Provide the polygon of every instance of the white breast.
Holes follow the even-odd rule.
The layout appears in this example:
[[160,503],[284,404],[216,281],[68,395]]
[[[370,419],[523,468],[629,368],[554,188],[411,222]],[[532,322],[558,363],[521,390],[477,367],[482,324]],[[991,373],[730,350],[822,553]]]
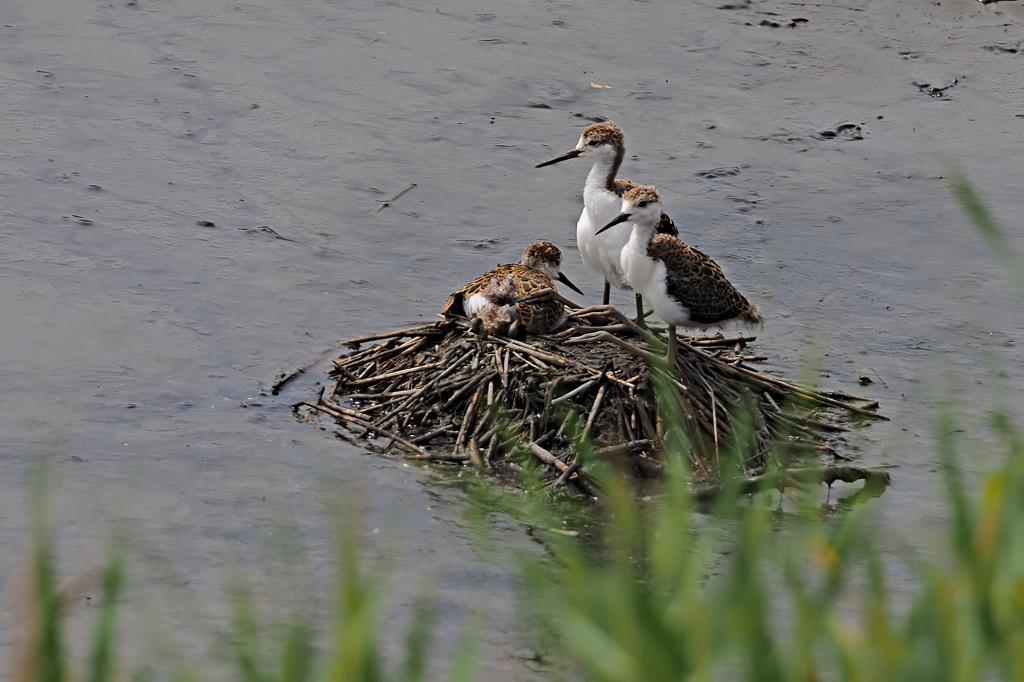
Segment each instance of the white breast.
[[601,275],[617,288],[629,290],[628,279],[623,273],[620,261],[622,248],[629,238],[631,228],[628,223],[619,224],[598,235],[598,231],[619,214],[622,203],[620,198],[611,192],[602,188],[598,189],[588,186],[584,193],[585,206],[577,225],[577,243],[584,263],[587,268]]
[[645,302],[651,305],[656,315],[671,325],[686,325],[689,321],[689,311],[667,293],[666,278],[666,267],[660,260],[656,260],[647,255],[647,238],[640,238],[634,232],[621,251],[620,258],[621,267],[634,290],[643,296]]

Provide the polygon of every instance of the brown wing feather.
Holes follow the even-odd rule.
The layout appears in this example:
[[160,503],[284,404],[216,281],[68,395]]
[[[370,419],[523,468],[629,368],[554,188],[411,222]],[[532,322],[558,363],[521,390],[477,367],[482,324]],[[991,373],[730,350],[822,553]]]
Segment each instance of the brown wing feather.
[[760,323],[761,319],[755,307],[730,283],[719,265],[709,256],[671,236],[658,234],[648,244],[648,255],[661,261],[666,265],[667,293],[690,311],[690,318],[693,322],[711,324],[737,318],[750,323]]
[[[466,297],[480,292],[487,288],[493,279],[500,280],[511,277],[520,297],[524,297],[536,291],[549,288],[555,288],[554,282],[544,273],[519,263],[500,265],[496,268],[481,275],[447,298],[443,312],[446,315],[457,315],[464,316],[463,302]],[[551,331],[550,327],[560,318],[563,310],[562,304],[556,301],[543,301],[536,303],[517,303],[516,306],[521,328],[530,334],[542,334]]]

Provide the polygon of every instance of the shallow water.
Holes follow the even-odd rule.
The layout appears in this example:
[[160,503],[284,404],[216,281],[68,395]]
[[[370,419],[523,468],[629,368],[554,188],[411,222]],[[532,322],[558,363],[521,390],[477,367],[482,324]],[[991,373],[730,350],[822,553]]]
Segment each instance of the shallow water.
[[[197,651],[225,611],[222,588],[241,567],[286,605],[321,610],[324,597],[280,595],[272,576],[328,576],[331,528],[324,510],[356,492],[370,546],[403,548],[392,569],[400,605],[433,570],[441,580],[449,630],[458,627],[457,611],[476,600],[487,603],[484,679],[532,679],[537,675],[519,658],[508,554],[531,543],[510,525],[499,527],[496,552],[482,559],[461,522],[461,496],[413,467],[361,452],[291,419],[286,405],[311,394],[316,370],[274,399],[265,394],[275,374],[335,348],[339,340],[430,319],[452,289],[542,237],[567,250],[567,274],[597,300],[601,283],[582,269],[572,243],[585,168],[578,162],[537,170],[532,165],[569,149],[590,117],[612,118],[629,133],[625,176],[659,185],[683,238],[714,256],[768,318],[755,348],[772,359],[764,369],[789,377],[817,363],[821,385],[877,398],[892,421],[867,428],[854,444],[864,464],[894,463],[893,486],[877,504],[888,531],[881,541],[902,552],[920,548],[941,517],[930,437],[933,407],[948,389],[977,414],[994,399],[1020,403],[1023,300],[963,216],[942,181],[950,159],[962,164],[1018,243],[1024,120],[1024,56],[1006,51],[1024,40],[1024,9],[1014,3],[854,0],[840,3],[744,2],[528,2],[512,5],[457,2],[115,1],[8,0],[0,6],[0,273],[3,317],[0,376],[6,390],[0,417],[0,574],[11,577],[26,538],[26,480],[39,453],[53,452],[51,506],[65,572],[72,574],[102,561],[112,523],[142,548],[130,612],[171,617],[135,634],[140,652]],[[9,597],[0,620],[0,657],[7,657],[15,632]],[[861,126],[859,140],[821,135],[848,121]],[[376,215],[372,208],[410,183],[418,187]],[[914,84],[942,87],[957,84],[936,98]],[[192,622],[188,602],[213,617]]]

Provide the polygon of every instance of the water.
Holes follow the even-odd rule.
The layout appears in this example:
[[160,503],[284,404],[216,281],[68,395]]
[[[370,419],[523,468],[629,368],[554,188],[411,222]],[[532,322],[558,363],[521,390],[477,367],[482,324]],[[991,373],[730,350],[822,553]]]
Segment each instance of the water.
[[[533,679],[536,675],[520,658],[508,554],[532,543],[510,524],[499,526],[496,554],[482,558],[461,523],[461,497],[412,466],[361,452],[291,419],[286,405],[309,396],[319,375],[314,369],[277,399],[266,395],[275,375],[336,347],[338,340],[429,320],[452,290],[537,239],[551,239],[566,251],[566,273],[597,300],[601,283],[582,269],[573,244],[585,167],[577,161],[535,171],[532,166],[570,148],[591,117],[612,118],[628,131],[625,177],[658,184],[684,239],[714,256],[769,319],[756,345],[771,372],[794,377],[817,357],[821,385],[877,398],[892,422],[872,425],[854,443],[863,464],[894,463],[893,485],[879,503],[889,546],[918,548],[941,518],[930,438],[933,407],[947,389],[979,414],[992,399],[1019,403],[1024,304],[951,198],[943,179],[949,159],[962,164],[1018,243],[1024,106],[1019,90],[1024,62],[1011,48],[1024,38],[1024,10],[1015,3],[854,1],[838,3],[676,3],[531,1],[510,6],[471,3],[155,0],[68,3],[57,0],[9,0],[0,7],[0,268],[3,321],[0,363],[5,398],[0,415],[0,575],[13,576],[26,539],[26,480],[39,452],[53,452],[51,507],[65,574],[82,573],[102,560],[112,524],[141,547],[131,611],[167,621],[133,635],[141,652],[201,651],[224,615],[223,587],[239,570],[258,577],[258,593],[291,606],[323,610],[325,597],[282,595],[272,575],[325,577],[330,571],[330,508],[356,493],[369,547],[402,549],[393,567],[398,624],[424,573],[440,575],[449,631],[457,628],[459,609],[479,599],[489,612],[482,653],[485,679]],[[0,620],[0,657],[7,657],[15,632],[9,597]],[[411,183],[418,186],[380,214],[373,207]],[[822,135],[849,121],[860,134]],[[914,84],[942,87],[958,83],[935,98]],[[189,602],[210,617],[192,618]]]

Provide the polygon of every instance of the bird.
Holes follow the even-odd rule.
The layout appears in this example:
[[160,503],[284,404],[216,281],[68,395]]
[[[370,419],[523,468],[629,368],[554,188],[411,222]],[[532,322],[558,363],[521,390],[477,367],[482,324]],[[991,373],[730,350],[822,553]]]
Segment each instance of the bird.
[[678,345],[676,326],[703,328],[726,325],[733,322],[750,325],[761,325],[763,321],[759,312],[726,277],[721,268],[713,259],[674,236],[655,233],[662,210],[660,194],[655,187],[641,185],[627,191],[622,198],[619,214],[597,231],[598,235],[623,223],[631,227],[630,237],[620,253],[620,267],[635,290],[649,302],[656,314],[666,322],[669,331],[668,358],[670,365],[674,362]]
[[[574,158],[593,159],[593,165],[586,179],[584,189],[584,207],[577,224],[577,242],[581,256],[586,267],[604,277],[603,304],[608,306],[610,298],[610,285],[626,290],[632,289],[621,269],[620,252],[629,237],[629,229],[625,227],[613,230],[598,236],[598,231],[619,213],[621,197],[628,191],[636,187],[638,183],[616,177],[625,154],[623,129],[611,122],[600,122],[585,128],[575,148],[562,155],[539,164],[535,167],[540,168]],[[670,217],[662,211],[656,230],[662,234],[678,235],[678,230]],[[638,293],[636,300],[638,323],[643,324],[642,298]]]
[[499,334],[513,336],[520,334],[546,334],[562,326],[568,317],[563,302],[551,299],[520,300],[530,294],[544,290],[554,290],[554,281],[558,280],[579,294],[583,293],[561,271],[562,252],[550,241],[537,241],[527,247],[518,263],[504,264],[481,275],[447,298],[443,311],[446,316],[464,316],[470,318],[475,329],[481,330],[486,334]]

